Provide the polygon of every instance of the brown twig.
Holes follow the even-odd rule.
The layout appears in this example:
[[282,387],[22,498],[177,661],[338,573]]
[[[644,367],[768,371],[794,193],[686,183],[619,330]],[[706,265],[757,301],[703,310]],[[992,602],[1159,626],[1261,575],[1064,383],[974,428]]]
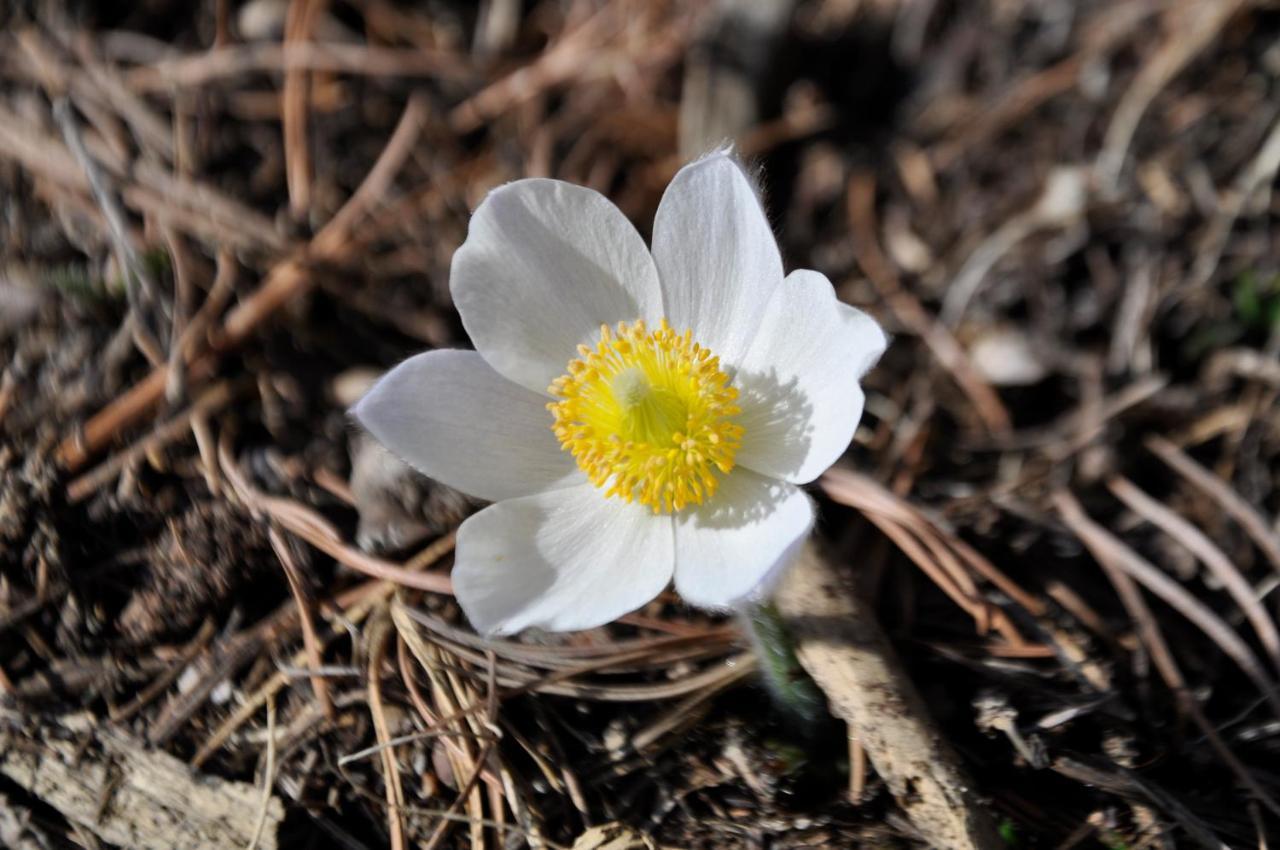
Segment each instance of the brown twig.
[[1096,161],[1096,170],[1105,190],[1114,190],[1125,161],[1130,143],[1145,112],[1158,93],[1197,55],[1210,45],[1235,13],[1245,6],[1245,0],[1182,0],[1168,11],[1167,16],[1172,25],[1163,45],[1147,62],[1126,91],[1113,116]]
[[1258,547],[1268,558],[1276,572],[1280,574],[1280,540],[1268,527],[1261,515],[1232,488],[1164,438],[1153,435],[1145,441],[1145,446],[1175,471],[1226,511],[1245,531]]
[[1127,505],[1180,543],[1202,561],[1223,585],[1250,622],[1276,670],[1280,672],[1280,634],[1252,587],[1233,563],[1208,537],[1186,520],[1144,492],[1126,478],[1114,477],[1106,482],[1110,490]]
[[[239,706],[210,736],[191,759],[192,766],[198,768],[223,746],[242,725],[265,704],[267,699],[291,683],[292,678],[282,671],[278,671]],[[393,593],[397,585],[385,582],[367,582],[339,596],[332,605],[333,610],[325,617],[333,623],[340,622],[356,625],[360,623],[376,605],[385,600]],[[306,650],[301,650],[290,660],[294,666],[306,662]],[[332,632],[326,640],[332,637]]]
[[253,515],[270,519],[345,565],[372,577],[395,582],[404,586],[437,593],[452,595],[452,586],[448,576],[419,573],[366,554],[346,544],[336,529],[317,512],[295,501],[263,494],[251,486],[229,453],[229,447],[223,442],[218,449],[221,470],[243,504]]
[[1275,121],[1258,151],[1236,179],[1204,238],[1203,246],[1198,253],[1188,281],[1184,285],[1187,291],[1194,292],[1208,284],[1217,268],[1233,227],[1251,200],[1261,187],[1271,185],[1280,169],[1280,121]]
[[159,93],[209,84],[228,77],[257,72],[286,72],[291,70],[328,71],[369,76],[441,78],[446,80],[465,81],[475,75],[465,58],[449,51],[314,42],[288,45],[264,42],[230,46],[179,57],[163,59],[149,66],[135,69],[125,75],[126,82],[134,91]]
[[1099,552],[1105,552],[1112,568],[1120,570],[1175,609],[1213,641],[1245,674],[1263,694],[1276,717],[1280,719],[1280,690],[1267,674],[1263,666],[1246,642],[1210,608],[1091,519],[1078,505],[1059,494],[1056,503],[1064,520],[1097,557]]
[[172,346],[171,357],[174,350],[178,351],[184,363],[195,359],[207,343],[205,336],[233,295],[237,272],[237,262],[233,252],[226,247],[218,251],[215,276],[204,301],[186,324],[176,344]]
[[1271,797],[1227,746],[1214,726],[1205,715],[1177,665],[1175,660],[1134,580],[1118,564],[1113,551],[1105,539],[1091,533],[1092,525],[1084,515],[1083,509],[1069,492],[1060,489],[1053,497],[1055,505],[1064,520],[1083,533],[1081,538],[1102,567],[1137,627],[1139,635],[1163,680],[1183,708],[1205,735],[1211,746],[1240,782],[1265,806],[1276,815],[1280,815],[1280,803]]
[[388,809],[387,815],[391,847],[395,850],[403,850],[405,843],[403,819],[404,797],[399,768],[393,749],[389,742],[391,737],[382,696],[382,666],[392,625],[384,607],[375,614],[368,627],[366,635],[366,643],[369,649],[367,681],[369,697],[369,709],[378,741],[382,745],[381,754],[386,798]]
[[189,259],[186,248],[177,234],[167,226],[161,226],[160,230],[171,258],[174,277],[174,294],[167,363],[166,400],[171,404],[178,404],[186,393],[184,361],[181,348],[181,342],[191,308],[193,289]]
[[954,132],[948,134],[931,155],[938,170],[948,169],[962,157],[1021,121],[1045,103],[1078,87],[1082,71],[1124,42],[1158,8],[1156,3],[1138,2],[1117,5],[1087,24],[1087,32],[1082,36],[1083,47],[1072,55],[1047,68],[1015,81],[997,96],[993,102],[984,102],[967,111],[953,124]]
[[[411,98],[390,141],[360,187],[312,242],[306,258],[317,260],[336,260],[357,222],[364,217],[374,198],[382,194],[410,151],[418,132],[425,107],[419,98]],[[56,458],[65,469],[75,471],[119,432],[147,416],[163,395],[168,371],[157,369],[90,419],[84,426],[82,434],[66,438],[58,447]],[[310,277],[302,257],[294,256],[284,260],[273,267],[257,291],[227,315],[212,343],[213,352],[222,353],[237,347],[255,329],[284,305],[309,287]],[[195,359],[189,367],[188,380],[193,382],[213,372],[217,364],[211,355]],[[3,118],[0,114],[0,145],[4,141]]]
[[926,311],[917,299],[901,287],[896,274],[879,246],[875,209],[876,179],[870,172],[854,173],[848,184],[847,205],[855,253],[861,267],[900,322],[923,341],[937,360],[949,373],[968,397],[986,428],[997,434],[1007,432],[1011,426],[1011,420],[1007,410],[992,387],[982,379],[953,335]]
[[272,797],[271,792],[275,782],[276,760],[276,709],[274,699],[269,699],[267,705],[267,722],[266,763],[263,769],[263,781],[262,800],[251,839],[247,850],[256,850],[261,839]]
[[323,652],[321,642],[316,633],[305,583],[286,542],[275,528],[268,528],[269,541],[283,568],[296,605],[309,667],[313,671],[310,677],[311,687],[326,719],[332,721],[336,716],[326,679],[315,673],[323,664]]
[[981,598],[966,569],[972,569],[1002,590],[1035,617],[1044,614],[1044,605],[1017,585],[971,547],[945,533],[907,503],[865,476],[842,469],[831,469],[822,477],[820,486],[836,501],[863,511],[869,520],[887,535],[959,605],[975,619],[981,629],[986,624],[993,626],[1015,646],[1025,643],[1007,615]]
[[[291,214],[298,221],[304,220],[311,207],[310,193],[311,163],[307,132],[310,80],[309,72],[302,68],[293,67],[286,70],[281,97],[282,122],[287,184]],[[318,19],[324,14],[326,0],[291,0],[287,8],[284,41],[285,49],[309,42]]]
[[[73,503],[81,501],[108,483],[126,467],[153,452],[183,438],[188,432],[196,416],[214,413],[226,406],[236,396],[232,382],[222,381],[206,390],[182,412],[157,427],[150,433],[123,450],[117,453],[92,470],[71,481],[67,486],[67,499]],[[158,372],[162,377],[166,373]]]
[[109,717],[113,722],[123,723],[135,715],[161,695],[182,673],[214,636],[216,628],[213,619],[207,619],[196,635],[183,650],[167,671],[159,676],[125,705],[116,707],[109,711]]
[[107,186],[101,169],[90,154],[83,141],[69,102],[65,97],[58,97],[53,104],[53,114],[61,129],[67,145],[87,177],[89,187],[103,214],[108,226],[108,232],[124,282],[133,322],[133,331],[140,350],[157,366],[161,348],[147,324],[147,306],[157,303],[156,285],[142,264],[130,237],[123,212],[113,191]]

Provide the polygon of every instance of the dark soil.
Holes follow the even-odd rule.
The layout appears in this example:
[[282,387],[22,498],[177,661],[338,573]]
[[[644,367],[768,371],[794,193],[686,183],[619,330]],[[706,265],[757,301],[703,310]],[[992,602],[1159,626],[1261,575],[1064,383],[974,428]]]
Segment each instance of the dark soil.
[[[910,847],[920,840],[872,769],[863,786],[839,722],[799,723],[751,678],[732,679],[724,661],[748,650],[736,627],[663,597],[631,620],[589,633],[478,645],[443,587],[452,529],[475,505],[382,459],[344,413],[376,373],[422,348],[467,345],[447,293],[449,258],[465,236],[468,213],[491,186],[536,173],[596,186],[647,231],[663,187],[681,161],[682,82],[698,63],[737,68],[756,90],[759,123],[740,137],[740,151],[759,166],[788,267],[818,268],[895,336],[883,362],[866,378],[867,414],[843,464],[876,482],[857,494],[819,486],[821,542],[869,596],[945,738],[958,750],[1010,847],[1253,847],[1280,840],[1280,717],[1266,695],[1280,671],[1266,628],[1280,619],[1280,203],[1272,192],[1280,159],[1280,14],[1265,5],[1224,2],[798,2],[776,32],[712,28],[713,3],[486,2],[517,17],[481,36],[473,3],[153,2],[129,8],[78,2],[22,3],[0,13],[0,726],[38,748],[37,729],[81,709],[222,779],[270,785],[285,807],[279,847],[426,846],[569,846],[592,825],[620,822],[666,847]],[[0,845],[107,846],[0,772]],[[312,37],[356,52],[287,83],[273,43],[313,5]],[[647,646],[643,660],[535,685],[460,720],[455,712],[548,672]],[[383,156],[395,169],[336,243],[325,229]],[[368,572],[404,565],[429,577],[393,593]],[[1224,568],[1261,601],[1251,615],[1223,581]],[[994,576],[948,555],[968,547],[992,565]],[[277,734],[267,778],[267,700]],[[389,776],[380,742],[400,736]],[[153,369],[165,388],[137,401]],[[392,139],[417,114],[407,151]],[[872,495],[911,513],[866,509]]]

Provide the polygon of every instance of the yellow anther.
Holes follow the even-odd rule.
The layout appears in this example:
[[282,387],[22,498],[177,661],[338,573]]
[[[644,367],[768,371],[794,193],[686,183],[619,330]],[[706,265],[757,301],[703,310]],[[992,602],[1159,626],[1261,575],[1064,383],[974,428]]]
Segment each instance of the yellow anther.
[[602,324],[597,347],[578,346],[579,358],[569,363],[563,376],[554,380],[547,391],[561,400],[547,405],[553,416],[552,429],[565,450],[569,451],[594,485],[627,502],[638,501],[658,513],[672,513],[703,502],[717,491],[716,474],[731,471],[744,429],[733,420],[741,411],[735,403],[738,395],[713,353],[693,341],[691,332],[676,333],[664,318],[656,331],[648,331],[643,321],[618,323],[616,330]]

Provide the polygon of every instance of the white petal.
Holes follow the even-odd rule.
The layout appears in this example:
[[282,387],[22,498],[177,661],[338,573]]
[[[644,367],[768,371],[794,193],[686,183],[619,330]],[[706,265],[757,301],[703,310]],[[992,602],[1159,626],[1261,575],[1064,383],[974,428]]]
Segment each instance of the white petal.
[[575,356],[576,345],[598,338],[600,325],[642,319],[652,322],[661,317],[661,293],[655,266],[642,238],[622,213],[602,195],[590,189],[550,179],[522,179],[490,192],[471,218],[467,239],[453,257],[450,282],[452,297],[475,347],[501,375],[541,394]]
[[817,477],[846,450],[861,416],[864,399],[858,380],[884,352],[886,337],[874,320],[860,311],[839,302],[829,281],[816,271],[798,270],[788,276],[771,301],[756,338],[735,376],[744,433],[736,461],[750,469],[796,483],[807,483]]
[[[875,319],[859,309],[838,301],[838,307],[847,334],[857,342],[856,352],[851,359],[855,377],[860,380],[880,359],[887,347],[888,337]],[[813,274],[826,280],[820,273],[797,269],[797,273]]]
[[673,534],[670,516],[652,514],[647,508],[604,497],[596,487],[584,485],[501,502],[474,514],[459,527],[453,579],[455,595],[475,630],[487,634],[510,634],[532,626],[559,631],[586,629],[607,623],[648,603],[669,583],[673,570]]
[[722,479],[720,489],[708,503],[676,517],[676,560],[675,583],[678,593],[692,605],[709,608],[722,608],[766,594],[772,582],[795,556],[813,524],[814,515],[812,501],[794,485],[760,476],[738,467]]
[[362,425],[389,450],[426,475],[480,499],[497,500],[521,496],[576,481],[577,467],[571,456],[562,451],[551,429],[552,417],[546,409],[546,398],[508,381],[491,368],[478,353],[472,351],[438,350],[416,355],[390,370],[352,410]]
[[726,153],[716,153],[684,167],[667,188],[656,215],[653,239],[653,253],[661,280],[666,316],[677,331],[692,330],[694,339],[720,357],[722,363],[732,369],[746,352],[755,335],[766,305],[783,279],[781,259],[772,230],[751,183],[739,165]]

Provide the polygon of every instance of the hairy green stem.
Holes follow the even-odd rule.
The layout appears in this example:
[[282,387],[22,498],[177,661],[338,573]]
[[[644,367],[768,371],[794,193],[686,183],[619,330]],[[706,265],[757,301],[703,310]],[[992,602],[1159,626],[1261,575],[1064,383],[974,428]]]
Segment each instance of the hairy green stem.
[[821,691],[801,665],[795,653],[795,643],[780,613],[772,602],[751,603],[740,612],[745,630],[750,636],[760,664],[760,669],[769,691],[781,707],[807,730],[815,728],[827,714],[826,701]]

